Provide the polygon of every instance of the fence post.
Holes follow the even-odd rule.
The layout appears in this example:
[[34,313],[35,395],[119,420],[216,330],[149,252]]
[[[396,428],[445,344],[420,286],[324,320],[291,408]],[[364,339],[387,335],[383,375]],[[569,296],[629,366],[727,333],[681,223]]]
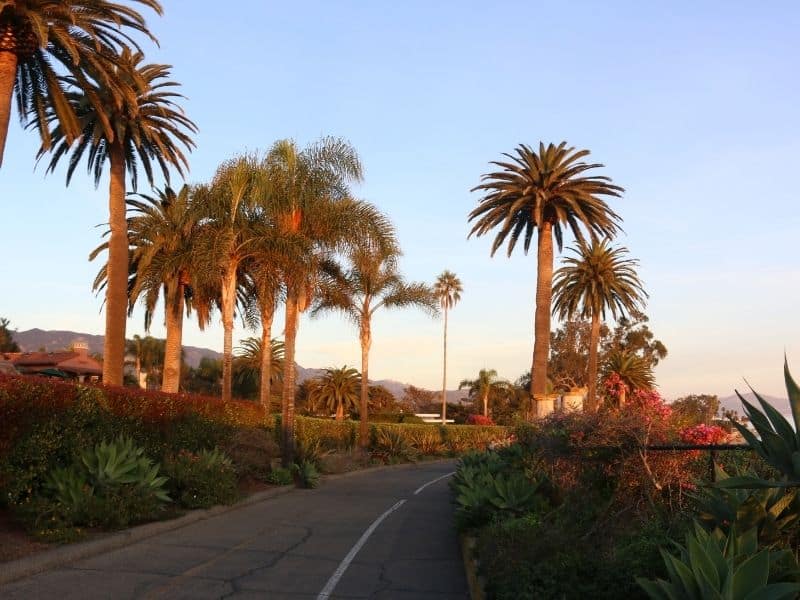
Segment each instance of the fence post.
[[716,484],[716,468],[715,470],[716,463],[716,453],[717,453],[716,449],[711,449],[709,453],[710,459],[710,466],[709,464],[711,481]]

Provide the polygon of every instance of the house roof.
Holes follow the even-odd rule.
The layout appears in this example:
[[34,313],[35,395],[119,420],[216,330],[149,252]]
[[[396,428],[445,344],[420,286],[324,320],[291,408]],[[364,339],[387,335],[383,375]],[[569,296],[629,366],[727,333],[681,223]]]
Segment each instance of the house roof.
[[39,370],[43,368],[56,368],[65,372],[83,375],[102,375],[102,367],[98,361],[81,352],[64,351],[66,352],[40,352],[22,353],[8,358],[16,367],[31,370]]

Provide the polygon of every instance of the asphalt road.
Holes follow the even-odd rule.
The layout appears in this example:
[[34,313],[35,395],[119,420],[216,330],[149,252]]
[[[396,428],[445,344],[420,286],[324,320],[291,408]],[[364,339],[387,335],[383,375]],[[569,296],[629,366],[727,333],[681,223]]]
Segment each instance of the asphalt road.
[[444,600],[469,598],[457,538],[453,528],[453,511],[446,476],[456,468],[453,462],[437,462],[361,473],[324,482],[317,490],[297,490],[153,537],[141,542],[0,587],[0,598],[7,599],[211,599],[312,599]]

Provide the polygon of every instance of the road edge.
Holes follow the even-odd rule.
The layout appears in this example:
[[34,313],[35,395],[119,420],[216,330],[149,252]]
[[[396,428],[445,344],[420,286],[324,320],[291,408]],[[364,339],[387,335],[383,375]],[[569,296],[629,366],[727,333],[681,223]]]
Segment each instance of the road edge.
[[[216,506],[209,509],[202,509],[191,511],[177,518],[164,521],[156,521],[109,534],[99,539],[60,546],[36,554],[0,564],[0,586],[52,569],[71,563],[125,547],[163,533],[168,532],[257,503],[298,490],[293,486],[285,486],[258,492],[231,505]],[[347,473],[322,475],[323,481],[336,480],[383,470],[409,468],[455,460],[452,458],[394,465],[384,465],[351,471]]]

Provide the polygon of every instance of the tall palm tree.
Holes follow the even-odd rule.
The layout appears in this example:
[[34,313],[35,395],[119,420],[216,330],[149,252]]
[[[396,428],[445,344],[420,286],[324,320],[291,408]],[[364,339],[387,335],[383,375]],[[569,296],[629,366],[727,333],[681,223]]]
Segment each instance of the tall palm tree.
[[491,256],[507,240],[507,252],[509,257],[522,234],[525,255],[529,250],[535,229],[537,233],[537,279],[531,387],[530,391],[533,401],[546,394],[549,347],[553,262],[553,236],[560,252],[563,245],[564,228],[568,228],[579,242],[584,239],[582,229],[587,230],[592,237],[611,237],[617,232],[620,219],[603,200],[604,196],[619,197],[624,190],[605,176],[583,174],[604,165],[581,162],[589,154],[588,150],[576,150],[565,143],[544,145],[540,142],[538,151],[521,144],[513,154],[504,154],[510,162],[491,162],[502,170],[482,175],[482,183],[472,190],[485,192],[478,205],[469,215],[469,221],[476,220],[468,236],[481,236],[499,227],[491,248]]
[[[71,76],[64,78],[67,88],[66,95],[79,120],[81,135],[74,145],[59,121],[57,112],[49,109],[47,119],[54,144],[47,172],[53,171],[61,158],[68,154],[67,185],[80,161],[85,157],[88,169],[97,187],[107,162],[110,171],[109,194],[109,231],[106,297],[106,318],[103,379],[106,384],[121,385],[123,367],[127,308],[128,246],[126,211],[126,172],[129,176],[134,192],[137,187],[139,165],[143,169],[149,184],[153,184],[154,168],[158,168],[169,183],[171,166],[182,176],[189,165],[181,147],[191,150],[194,145],[190,135],[197,130],[175,101],[183,96],[171,90],[178,84],[170,80],[170,65],[143,63],[143,55],[125,49],[117,59],[116,77],[126,85],[124,97],[98,83],[90,89],[80,87],[80,81]],[[104,121],[112,123],[114,136],[108,136]],[[47,147],[43,145],[39,152],[40,159],[46,152]]]
[[285,303],[285,371],[283,381],[282,410],[283,462],[291,465],[294,452],[295,346],[300,314],[309,307],[318,290],[320,279],[335,266],[331,260],[333,254],[345,252],[355,244],[372,242],[379,246],[388,245],[391,238],[391,228],[384,216],[374,206],[350,198],[349,184],[362,180],[362,166],[355,149],[343,139],[326,137],[301,150],[292,140],[280,140],[273,145],[266,157],[268,184],[270,192],[270,213],[283,238],[293,240],[293,259],[284,261],[281,267],[286,296]]
[[247,154],[225,162],[217,170],[211,184],[197,187],[193,204],[196,208],[199,227],[193,246],[193,258],[202,281],[198,287],[202,290],[204,297],[209,297],[219,304],[223,329],[223,368],[222,399],[228,402],[232,396],[233,352],[233,331],[236,305],[242,282],[242,267],[245,260],[251,256],[256,232],[262,227],[260,211],[266,204],[268,195],[265,189],[263,161],[255,154]]
[[463,289],[460,279],[452,271],[446,270],[438,276],[433,288],[434,294],[437,299],[444,313],[443,357],[442,409],[442,423],[446,424],[446,410],[447,406],[446,397],[447,367],[447,341],[448,313],[460,300]]
[[498,378],[497,370],[493,369],[480,369],[477,379],[471,380],[465,379],[460,382],[459,386],[459,390],[466,388],[470,391],[470,396],[480,400],[483,412],[483,416],[489,417],[489,399],[499,392],[510,389],[510,384],[506,381]]
[[[62,87],[58,73],[62,70],[70,74],[76,83],[86,91],[86,99],[98,113],[103,134],[111,140],[115,137],[115,128],[111,119],[107,118],[104,97],[94,93],[98,86],[112,93],[123,95],[124,82],[119,81],[115,73],[116,58],[123,47],[137,44],[128,32],[141,32],[153,39],[141,14],[129,6],[107,0],[0,0],[0,167],[3,159],[13,98],[15,96],[20,119],[24,124],[29,121],[38,129],[44,149],[49,149],[53,141],[48,126],[51,112],[59,122],[68,145],[80,137],[83,128],[78,114]],[[134,0],[139,4],[152,9],[160,16],[162,9],[158,0]]]
[[335,420],[344,420],[345,411],[356,407],[358,399],[358,391],[362,378],[356,369],[345,366],[338,368],[327,368],[324,375],[317,379],[311,388],[309,395],[309,403],[317,408],[324,407],[328,412],[335,412]]
[[[260,383],[260,402],[266,410],[270,409],[270,386],[273,382],[278,383],[282,382],[284,363],[285,349],[284,344],[281,340],[275,339],[268,340],[269,351],[265,353],[261,351],[265,346],[262,338],[249,337],[243,340],[235,355],[234,362],[238,369],[237,373],[241,384],[245,378],[251,381],[257,378]],[[265,371],[268,387],[264,390],[264,379]]]
[[600,241],[594,240],[589,244],[582,242],[570,250],[576,255],[565,258],[562,266],[555,272],[553,282],[553,313],[564,319],[574,318],[591,319],[591,323],[587,375],[588,382],[587,409],[592,411],[597,409],[598,348],[600,333],[600,319],[605,320],[607,308],[615,319],[644,306],[647,295],[637,274],[638,260],[624,257],[629,253],[626,247],[611,248],[608,239]]
[[158,372],[163,370],[165,362],[165,341],[148,336],[143,338],[138,335],[134,335],[133,339],[126,342],[126,352],[134,356],[137,380],[137,384],[141,385],[141,375],[145,374],[147,379],[149,380],[154,371]]
[[433,314],[437,313],[437,301],[429,285],[422,283],[406,283],[399,272],[397,262],[399,251],[395,248],[380,249],[367,246],[356,248],[350,255],[350,266],[340,284],[329,289],[312,313],[317,314],[323,310],[338,310],[358,327],[362,359],[360,402],[359,414],[360,420],[360,444],[365,448],[369,441],[368,411],[369,397],[369,385],[368,378],[369,356],[372,340],[372,316],[380,309],[419,307]]
[[618,404],[623,407],[626,402],[627,392],[639,389],[651,389],[655,381],[650,363],[644,358],[634,353],[615,350],[607,356],[604,367],[604,378],[615,375],[619,378],[621,385],[619,391]]

